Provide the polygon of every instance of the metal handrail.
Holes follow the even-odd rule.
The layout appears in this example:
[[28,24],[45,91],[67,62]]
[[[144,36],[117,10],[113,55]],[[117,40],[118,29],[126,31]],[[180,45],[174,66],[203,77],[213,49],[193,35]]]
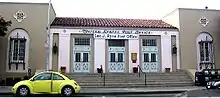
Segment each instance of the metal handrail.
[[143,73],[144,73],[145,87],[146,85],[146,73],[144,72],[143,71],[139,65],[138,64],[139,71],[140,69],[139,73],[139,78],[140,76],[140,74]]
[[139,78],[140,76],[140,74],[143,73],[144,73],[139,65],[137,65],[139,70],[138,73],[139,73]]
[[103,68],[101,66],[101,71],[100,75],[101,73],[101,78],[103,78],[103,86],[105,86],[105,78],[106,78],[104,73],[103,72]]

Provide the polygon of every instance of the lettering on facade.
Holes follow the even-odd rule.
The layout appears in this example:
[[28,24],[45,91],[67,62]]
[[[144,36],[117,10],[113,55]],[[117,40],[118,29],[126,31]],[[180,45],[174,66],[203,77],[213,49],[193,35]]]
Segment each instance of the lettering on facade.
[[150,34],[153,32],[141,30],[92,30],[84,29],[81,31],[85,34],[92,34],[96,33],[109,34]]
[[138,34],[108,34],[98,33],[94,33],[93,37],[94,35],[94,38],[99,39],[138,39]]

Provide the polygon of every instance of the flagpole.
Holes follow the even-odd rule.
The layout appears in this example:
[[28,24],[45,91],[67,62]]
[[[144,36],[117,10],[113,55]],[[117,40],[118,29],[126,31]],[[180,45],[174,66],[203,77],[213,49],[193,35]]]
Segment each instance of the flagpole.
[[49,70],[50,68],[49,69],[50,55],[50,14],[51,4],[51,0],[49,0],[48,12],[48,16],[47,14],[48,18],[47,21],[48,19],[47,24],[47,33],[46,36],[47,34],[46,45],[46,59],[45,70]]

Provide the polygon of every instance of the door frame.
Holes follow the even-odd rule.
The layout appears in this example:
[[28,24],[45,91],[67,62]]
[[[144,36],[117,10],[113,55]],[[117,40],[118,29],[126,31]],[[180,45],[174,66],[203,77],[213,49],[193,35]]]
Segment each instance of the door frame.
[[[124,57],[125,63],[125,71],[121,73],[129,73],[129,66],[130,68],[129,63],[129,53],[128,49],[129,47],[128,46],[129,42],[128,44],[128,39],[123,40],[125,41],[125,47],[124,45],[125,51],[124,50],[125,55],[125,59]],[[105,61],[105,69],[106,71],[104,72],[108,73],[112,73],[113,72],[109,72],[108,68],[109,58],[108,53],[109,53],[108,49],[109,51],[109,46],[108,45],[109,41],[108,40],[110,39],[106,39],[105,42],[106,42],[105,45],[105,56],[106,54]],[[119,71],[118,73],[120,73]]]
[[142,59],[143,61],[142,57],[141,53],[142,55],[142,47],[143,49],[142,44],[143,44],[142,41],[144,39],[156,39],[157,41],[158,56],[158,62],[159,68],[158,72],[162,72],[162,63],[161,65],[162,61],[161,48],[162,48],[161,45],[161,36],[159,35],[139,35],[139,51],[140,55],[139,56],[139,60],[140,60],[139,64],[142,68],[143,63],[142,65]]
[[[73,64],[74,56],[73,58],[74,54],[74,51],[77,46],[74,45],[74,39],[76,38],[80,38],[78,37],[83,38],[90,38],[90,45],[85,47],[90,47],[90,52],[89,50],[90,54],[90,60],[93,61],[94,61],[94,41],[93,34],[73,34],[72,32],[70,40],[70,52],[71,56],[70,54],[69,66],[70,64],[69,72],[72,73],[77,73],[73,71],[73,66],[74,62]],[[95,63],[94,62],[90,62],[90,66],[89,73],[94,73],[94,69],[95,71],[94,66]]]

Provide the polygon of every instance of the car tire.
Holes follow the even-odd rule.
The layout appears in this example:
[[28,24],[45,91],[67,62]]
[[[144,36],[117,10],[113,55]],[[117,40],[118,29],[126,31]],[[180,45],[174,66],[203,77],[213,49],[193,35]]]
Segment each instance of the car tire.
[[30,93],[30,89],[26,86],[22,86],[18,87],[18,88],[16,92],[16,96],[19,96],[24,97],[29,96]]
[[72,96],[75,92],[75,90],[70,86],[64,86],[61,91],[61,95],[67,97]]

